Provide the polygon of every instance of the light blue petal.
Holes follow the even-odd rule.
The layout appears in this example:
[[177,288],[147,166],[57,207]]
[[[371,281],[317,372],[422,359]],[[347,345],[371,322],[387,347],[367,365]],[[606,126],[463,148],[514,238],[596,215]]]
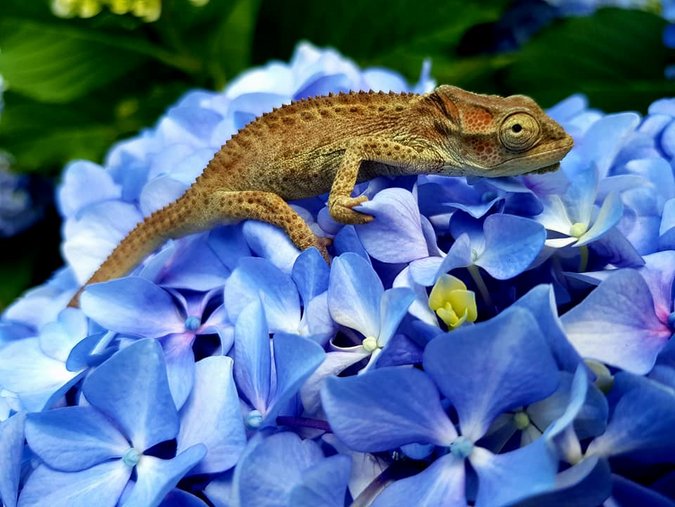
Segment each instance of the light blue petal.
[[286,432],[273,435],[260,443],[243,457],[237,465],[234,478],[234,490],[237,497],[234,504],[242,506],[273,507],[289,505],[290,495],[295,486],[301,483],[307,470],[316,465],[324,458],[318,445],[310,440],[302,440],[296,434]]
[[319,252],[316,248],[309,248],[302,252],[296,260],[292,270],[292,278],[296,285],[301,296],[303,304],[308,305],[311,300],[328,289],[328,283],[330,272],[330,268]]
[[383,262],[392,263],[406,263],[429,255],[420,220],[420,214],[417,203],[412,193],[402,188],[388,188],[377,193],[372,200],[361,204],[357,210],[371,215],[376,218],[372,223],[356,226],[356,230],[365,248],[372,257]]
[[350,476],[351,462],[350,457],[343,455],[338,455],[322,460],[303,473],[302,483],[294,488],[290,493],[289,504],[295,507],[340,507],[344,506],[346,490]]
[[[575,166],[575,171],[572,175],[570,170],[566,171],[568,177],[571,183],[564,195],[563,200],[572,223],[581,223],[587,226],[590,224],[596,198],[598,182],[598,172],[595,166],[586,160],[581,160],[579,164]],[[568,235],[570,231],[559,231]],[[566,169],[571,165],[567,165],[563,167]]]
[[121,503],[121,507],[154,507],[160,504],[162,500],[188,472],[192,468],[205,456],[206,452],[205,446],[198,444],[187,449],[172,459],[166,460],[144,455],[140,459],[137,467],[137,480],[130,492]]
[[243,223],[242,230],[243,234],[251,251],[258,256],[268,260],[271,264],[279,269],[286,274],[290,274],[293,265],[300,252],[283,230],[268,223],[248,220]]
[[475,264],[485,269],[490,275],[499,280],[504,280],[512,278],[526,270],[543,249],[546,238],[546,232],[543,226],[533,220],[517,216],[497,214],[489,216],[484,222],[485,248],[476,261]]
[[391,450],[408,443],[433,443],[439,445],[449,445],[456,437],[456,431],[442,407],[437,389],[426,374],[416,369],[401,367],[388,367],[369,371],[362,375],[342,378],[332,377],[326,379],[321,395],[323,406],[333,431],[340,440],[354,450],[365,452],[375,452]]
[[265,312],[260,302],[253,301],[241,311],[235,325],[234,358],[234,375],[239,390],[252,406],[264,414],[267,410],[270,396],[271,375],[272,361],[270,349],[271,345]]
[[438,506],[451,507],[467,507],[467,501],[465,495],[465,462],[451,454],[447,454],[434,462],[430,467],[418,474],[395,482],[386,488],[376,497],[373,507],[405,507],[409,506],[424,507],[434,507]]
[[469,327],[463,327],[433,339],[426,347],[424,355],[424,367],[441,391],[457,410],[463,435],[474,441],[484,435],[493,420],[506,410],[538,401],[554,392],[558,384],[558,371],[541,331],[531,314],[521,308],[511,307],[492,319]]
[[127,277],[87,286],[80,298],[80,304],[83,311],[86,315],[107,329],[118,332],[146,338],[155,338],[184,331],[184,317],[180,315],[175,303],[169,294],[150,281],[139,277]]
[[653,366],[659,352],[666,344],[672,333],[655,315],[653,299],[647,285],[638,272],[630,269],[622,269],[613,274],[604,281],[579,304],[563,315],[561,319],[569,340],[582,357],[594,359],[639,374],[647,373]]
[[[545,434],[547,438],[553,439],[573,423],[583,406],[589,386],[587,373],[582,365],[580,365],[574,375],[570,383],[567,375],[563,375],[559,390],[550,397],[545,400],[531,406],[529,411],[540,416],[535,420],[539,421],[552,420],[551,416],[547,417],[547,413],[558,412],[557,417],[553,422],[546,430]],[[553,398],[561,399],[560,394],[567,395],[566,406],[558,404],[557,410],[549,401]]]
[[193,474],[222,472],[234,466],[246,443],[246,436],[237,393],[233,378],[233,362],[231,358],[223,356],[206,357],[196,364],[194,387],[186,403],[180,411],[181,426],[177,441],[177,454],[196,444],[205,444],[208,453],[189,474]]
[[397,329],[401,321],[406,314],[408,308],[416,297],[412,290],[405,288],[393,288],[385,291],[380,302],[380,333],[377,339],[379,347],[384,347],[389,341]]
[[619,196],[617,193],[611,192],[604,201],[593,224],[587,232],[581,236],[575,246],[582,246],[596,240],[601,237],[610,229],[616,225],[623,215],[623,205]]
[[177,409],[180,409],[189,395],[193,385],[195,364],[194,355],[192,347],[195,337],[194,333],[188,332],[189,333],[173,334],[161,340],[164,355],[169,386],[174,403]]
[[79,160],[67,165],[63,173],[62,180],[57,196],[57,201],[61,214],[66,217],[71,217],[90,204],[103,201],[121,198],[121,188],[115,183],[107,170],[100,166],[89,161]]
[[[592,457],[584,460],[560,473],[556,477],[554,489],[549,492],[531,497],[526,500],[518,502],[518,507],[565,507],[587,505],[602,505],[612,491],[611,471],[606,460]],[[624,505],[645,505],[640,503],[629,503]]]
[[[359,255],[370,263],[370,258],[357,234],[354,226],[349,225],[347,226],[341,226],[341,227],[333,239],[333,247],[336,256],[349,252],[355,253]],[[321,218],[321,211],[318,218]]]
[[67,391],[80,378],[81,374],[69,371],[63,362],[50,358],[43,353],[39,342],[39,338],[33,337],[10,342],[0,347],[0,386],[13,392],[18,395],[24,408],[29,411],[39,411],[53,403]]
[[24,431],[26,415],[23,411],[10,417],[6,420],[0,423],[0,454],[3,458],[0,462],[0,499],[5,507],[16,507],[16,503],[20,479],[21,465],[24,448]]
[[572,373],[583,360],[569,342],[563,329],[561,321],[558,317],[553,286],[541,284],[532,289],[514,303],[513,307],[518,307],[528,310],[534,317],[548,343],[551,352],[559,368]]
[[175,438],[178,432],[178,416],[170,393],[162,350],[155,340],[149,339],[138,341],[118,352],[92,372],[84,381],[82,391],[89,402],[118,424],[125,435],[139,451],[143,451],[158,443]]
[[322,347],[313,341],[299,336],[276,333],[273,340],[274,356],[274,363],[276,371],[276,390],[271,400],[262,425],[276,425],[275,420],[280,410],[291,398],[297,394],[300,388],[309,377],[319,366],[325,358],[325,353]]
[[328,292],[326,291],[314,298],[304,307],[302,319],[297,333],[301,336],[309,337],[313,340],[322,345],[326,345],[329,340],[336,335],[337,325],[333,320],[330,315],[328,304]]
[[[443,266],[444,261],[450,256],[453,251],[451,246],[451,250],[445,258],[439,257],[430,257],[416,260],[410,263],[409,267],[412,280],[415,284],[425,287],[429,287],[433,285],[440,274],[451,270],[457,267],[463,267],[467,265],[464,260],[457,262],[454,257],[450,258],[446,266]],[[470,243],[468,243],[468,236],[463,236],[466,240],[466,244],[468,248],[469,255],[468,259],[470,259]],[[457,240],[453,245],[459,244]],[[467,258],[465,255],[463,258]]]
[[475,448],[469,459],[478,476],[478,494],[476,500],[476,507],[498,507],[510,505],[518,501],[540,493],[552,490],[555,486],[556,475],[558,467],[558,461],[549,447],[546,440],[540,438],[531,444],[508,453],[495,455],[484,449]]
[[[643,462],[649,463],[672,462],[672,457],[675,452],[675,393],[662,385],[643,377],[634,377],[630,380],[636,383],[635,387],[629,388],[617,402],[605,433],[593,440],[588,447],[587,454],[607,457],[628,454],[637,453]],[[616,382],[622,382],[622,377],[631,376],[624,372],[617,374]]]
[[284,331],[291,333],[296,332],[300,319],[300,302],[297,289],[290,276],[281,271],[268,260],[260,258],[245,258],[240,260],[238,265],[226,282],[224,292],[224,303],[231,320],[235,321],[246,306],[255,301],[262,301],[265,311],[265,315],[270,332]]
[[66,407],[39,413],[30,414],[26,423],[26,438],[30,447],[37,456],[54,469],[67,472],[80,471],[114,458],[119,458],[130,448],[130,444],[106,417],[92,407]]
[[336,258],[332,262],[328,295],[328,302],[331,315],[337,323],[358,331],[366,337],[370,336],[377,337],[380,333],[380,300],[384,291],[382,283],[370,264],[357,254],[351,253],[346,253]]
[[70,308],[65,308],[59,315],[57,321],[48,323],[40,329],[40,345],[44,353],[52,358],[57,359],[65,363],[73,347],[88,334],[88,322],[86,317],[83,312],[78,309]]
[[19,498],[18,507],[43,507],[47,504],[51,507],[90,507],[94,505],[98,507],[114,507],[127,483],[132,472],[132,468],[124,464],[122,460],[113,460],[95,466],[79,472],[71,473],[56,471],[51,469],[45,465],[39,465],[28,478]]
[[188,188],[187,184],[174,178],[165,175],[154,178],[143,187],[139,204],[144,216],[148,216],[152,213],[162,208],[181,197]]

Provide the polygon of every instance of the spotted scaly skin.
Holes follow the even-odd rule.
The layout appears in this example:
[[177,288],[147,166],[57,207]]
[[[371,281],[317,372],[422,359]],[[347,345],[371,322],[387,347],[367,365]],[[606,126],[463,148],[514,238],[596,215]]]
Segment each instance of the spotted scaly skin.
[[[119,244],[88,281],[86,285],[124,276],[166,240],[205,230],[220,224],[243,219],[261,220],[282,228],[299,250],[315,246],[327,260],[326,240],[318,237],[286,201],[329,193],[328,206],[331,216],[340,223],[363,224],[373,220],[372,216],[356,211],[354,207],[366,201],[366,196],[351,197],[355,183],[381,175],[441,174],[452,176],[471,175],[489,177],[516,175],[554,170],[573,145],[571,137],[530,98],[518,95],[507,97],[477,94],[444,84],[429,94],[357,92],[306,99],[281,107],[254,120],[227,141],[184,195],[139,223]],[[81,288],[71,301],[69,306],[77,306]]]

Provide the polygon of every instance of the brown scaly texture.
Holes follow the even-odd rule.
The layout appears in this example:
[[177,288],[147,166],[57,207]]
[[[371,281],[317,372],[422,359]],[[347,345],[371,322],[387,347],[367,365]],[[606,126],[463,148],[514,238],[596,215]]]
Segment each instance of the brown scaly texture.
[[[381,175],[423,174],[470,175],[492,177],[553,170],[572,146],[572,140],[532,99],[522,96],[504,97],[474,94],[445,84],[428,94],[357,92],[306,99],[281,107],[254,120],[236,134],[218,151],[198,178],[182,197],[146,218],[126,236],[86,283],[100,282],[125,275],[166,240],[210,228],[220,223],[244,219],[262,220],[282,228],[299,249],[316,246],[328,261],[327,240],[317,237],[286,201],[330,192],[327,205],[333,218],[341,223],[360,224],[369,222],[372,217],[352,209],[367,198],[351,196],[355,183]],[[80,290],[69,303],[77,306]]]

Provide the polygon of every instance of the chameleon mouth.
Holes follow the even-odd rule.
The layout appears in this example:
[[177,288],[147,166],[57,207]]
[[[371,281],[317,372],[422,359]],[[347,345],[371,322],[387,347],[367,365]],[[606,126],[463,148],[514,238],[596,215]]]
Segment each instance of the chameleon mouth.
[[560,162],[557,162],[557,163],[537,169],[530,172],[527,174],[543,174],[556,171],[560,168]]

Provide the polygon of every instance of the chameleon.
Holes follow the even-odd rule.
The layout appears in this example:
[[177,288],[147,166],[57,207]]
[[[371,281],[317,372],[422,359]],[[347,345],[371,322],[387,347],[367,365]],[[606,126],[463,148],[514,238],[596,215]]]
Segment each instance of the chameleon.
[[124,238],[71,300],[68,306],[77,306],[79,295],[88,284],[105,281],[125,275],[166,241],[242,219],[260,220],[280,227],[300,250],[315,246],[329,263],[328,239],[318,237],[287,201],[328,193],[328,210],[333,219],[343,224],[366,224],[374,218],[356,208],[367,200],[366,196],[352,196],[355,184],[382,175],[436,174],[454,176],[502,177],[555,170],[573,145],[573,139],[530,98],[523,95],[501,96],[476,94],[451,85],[442,85],[428,93],[349,92],[299,100],[264,114],[246,125],[224,144],[182,196],[147,217]]

